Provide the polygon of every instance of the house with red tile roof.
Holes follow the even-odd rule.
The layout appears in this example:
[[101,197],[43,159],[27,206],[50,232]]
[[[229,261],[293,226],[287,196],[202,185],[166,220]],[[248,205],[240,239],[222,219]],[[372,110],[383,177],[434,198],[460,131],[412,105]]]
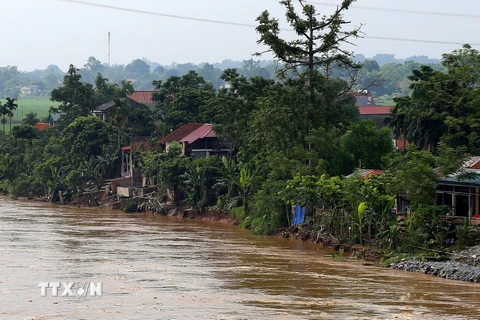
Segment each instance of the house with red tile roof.
[[155,91],[134,91],[133,93],[127,96],[129,98],[139,103],[149,105],[147,106],[153,107],[155,106],[155,102],[153,100],[153,95]]
[[39,122],[39,123],[34,124],[32,127],[40,131],[42,131],[48,128],[49,126],[50,128],[50,124],[48,123],[43,123]]
[[223,155],[227,155],[232,152],[231,144],[220,140],[216,135],[213,128],[212,124],[204,124],[180,140],[185,155],[192,155],[198,157],[206,157],[214,155],[220,156]]
[[193,155],[199,157],[203,157],[213,155],[222,155],[232,151],[230,144],[224,142],[219,140],[215,133],[212,124],[189,123],[182,126],[163,138],[159,141],[161,145],[165,145],[164,149],[168,151],[169,146],[174,142],[179,142],[182,146],[182,150],[183,154],[188,156]]
[[386,118],[390,115],[392,106],[377,105],[371,94],[367,90],[363,90],[353,94],[356,100],[356,106],[358,107],[360,115],[360,119],[371,119],[376,123],[379,128],[384,127]]
[[[188,123],[176,129],[158,141],[158,149],[168,151],[169,147],[175,142],[179,143],[182,147],[182,154],[186,156],[205,157],[216,155],[218,156],[227,155],[232,152],[231,144],[218,139],[211,124],[193,123]],[[148,142],[135,142],[128,146],[121,147],[122,156],[121,173],[123,177],[130,177],[134,169],[133,153],[148,150],[154,147]]]
[[[364,90],[353,94],[356,99],[356,105],[358,108],[361,120],[373,120],[376,124],[378,128],[386,127],[386,119],[390,116],[393,106],[376,105],[375,101],[369,92]],[[403,150],[410,143],[402,137],[396,137],[393,141],[395,148]]]
[[[202,124],[200,123],[189,123],[182,126],[171,132],[166,136],[159,140],[160,145],[162,145],[164,150],[167,151],[172,143],[175,142],[179,142],[185,138],[187,136],[202,126]],[[183,150],[184,155],[185,154],[185,150]]]

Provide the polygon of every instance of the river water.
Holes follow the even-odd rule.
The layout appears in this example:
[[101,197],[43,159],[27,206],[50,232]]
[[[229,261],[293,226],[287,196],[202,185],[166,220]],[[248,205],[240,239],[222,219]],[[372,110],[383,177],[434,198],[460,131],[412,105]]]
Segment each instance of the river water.
[[[455,319],[480,319],[480,285],[447,280],[426,275],[362,265],[362,263],[324,257],[329,251],[313,244],[272,237],[254,236],[247,231],[233,226],[145,214],[135,215],[112,211],[47,205],[42,203],[13,201],[0,197],[0,319]],[[45,298],[41,296],[40,282],[102,283],[102,296],[80,295],[60,296],[64,292],[62,287],[56,297],[48,287]]]

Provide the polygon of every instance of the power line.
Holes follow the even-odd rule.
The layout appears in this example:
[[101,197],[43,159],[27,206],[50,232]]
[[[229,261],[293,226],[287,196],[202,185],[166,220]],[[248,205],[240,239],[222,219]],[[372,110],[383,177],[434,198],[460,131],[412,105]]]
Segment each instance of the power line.
[[[256,28],[258,25],[251,24],[209,19],[200,18],[185,16],[176,15],[143,10],[133,9],[115,6],[94,3],[77,0],[57,0],[60,1],[82,5],[97,7],[114,10],[143,14],[166,17],[170,18],[194,21],[218,24],[229,25],[252,28]],[[377,36],[361,36],[361,38],[378,40],[395,41],[409,42],[420,43],[441,44],[454,45],[463,45],[463,42],[454,42],[444,41],[428,40],[404,38],[385,37]],[[293,32],[293,30],[286,28],[281,28],[282,31],[286,31]],[[480,43],[469,43],[470,45],[475,46],[480,46]]]
[[[410,14],[430,15],[441,16],[455,17],[464,18],[480,18],[480,15],[476,14],[453,13],[439,12],[426,11],[422,11],[403,9],[388,8],[376,7],[362,6],[352,5],[349,9],[355,9],[375,11],[390,12],[396,12]],[[312,4],[316,4],[326,6],[332,6],[336,7],[340,5],[339,4],[307,0],[306,2]]]
[[115,10],[144,14],[158,16],[173,18],[179,19],[196,21],[203,22],[221,24],[248,27],[257,27],[250,24],[240,23],[225,21],[192,17],[183,16],[170,14],[155,12],[143,10],[133,9],[115,6],[99,4],[88,2],[76,0],[57,0],[60,1],[77,4],[97,7]]
[[[390,37],[370,36],[366,36],[362,38],[365,38],[379,40],[399,41],[408,42],[424,43],[439,44],[459,45],[463,45],[466,43],[458,42],[439,41],[433,40],[421,40],[417,39],[401,38]],[[474,46],[480,46],[480,43],[468,43],[469,45]]]

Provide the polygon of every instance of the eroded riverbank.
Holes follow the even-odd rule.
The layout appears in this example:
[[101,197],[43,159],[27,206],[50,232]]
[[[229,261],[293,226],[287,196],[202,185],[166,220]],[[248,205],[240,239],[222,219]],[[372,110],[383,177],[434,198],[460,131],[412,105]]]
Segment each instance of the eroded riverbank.
[[[274,237],[253,236],[249,231],[224,224],[146,214],[127,214],[115,211],[57,206],[34,202],[21,202],[0,198],[0,264],[1,284],[0,319],[88,319],[95,318],[178,319],[262,319],[266,318],[295,319],[341,318],[346,319],[478,319],[480,287],[474,284],[450,281],[425,275],[368,266],[323,257],[330,252],[314,244]],[[39,281],[103,281],[105,294],[101,297],[40,297]]]

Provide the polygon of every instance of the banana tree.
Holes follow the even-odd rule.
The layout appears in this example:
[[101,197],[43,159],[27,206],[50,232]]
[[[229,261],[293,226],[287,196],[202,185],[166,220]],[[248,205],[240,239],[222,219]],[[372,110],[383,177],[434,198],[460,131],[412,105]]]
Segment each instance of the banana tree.
[[236,176],[237,168],[235,161],[234,159],[229,160],[226,156],[223,156],[222,159],[223,166],[222,173],[223,182],[226,184],[229,198],[233,197],[234,188]]
[[366,202],[360,202],[357,209],[357,214],[354,218],[354,225],[358,228],[359,236],[359,240],[360,244],[363,244],[363,230],[365,223],[364,215],[367,208],[367,206]]
[[249,211],[249,207],[248,203],[253,191],[253,184],[254,176],[250,171],[249,169],[246,165],[241,168],[240,172],[240,176],[238,182],[240,189],[244,207],[245,213],[248,217]]
[[190,164],[187,169],[186,173],[182,177],[186,186],[185,190],[187,194],[189,200],[195,209],[199,209],[203,207],[207,204],[207,200],[208,192],[206,170],[198,165]]

